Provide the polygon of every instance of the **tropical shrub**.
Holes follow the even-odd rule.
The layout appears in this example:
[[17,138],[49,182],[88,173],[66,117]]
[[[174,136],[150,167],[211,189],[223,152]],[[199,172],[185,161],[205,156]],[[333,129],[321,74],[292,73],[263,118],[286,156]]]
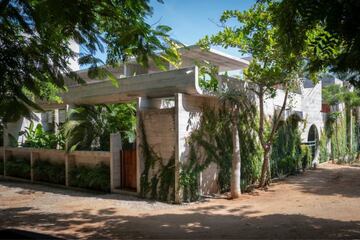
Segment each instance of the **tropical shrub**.
[[136,119],[136,109],[135,104],[130,104],[122,104],[100,105],[93,106],[87,105],[82,105],[70,110],[68,119],[64,126],[64,131],[66,142],[66,151],[83,150],[93,150],[110,151],[110,133],[120,132],[123,140],[124,144],[133,143],[135,139]]
[[54,163],[47,160],[39,160],[35,162],[33,166],[34,176],[35,180],[40,181],[64,185],[65,183],[65,164],[61,163]]
[[23,178],[28,179],[30,179],[31,169],[30,160],[25,158],[10,156],[6,161],[5,167],[7,176]]
[[86,188],[103,191],[110,191],[110,170],[109,166],[105,165],[103,162],[92,167],[88,166],[75,166],[71,169],[69,173],[70,179],[70,185],[75,187]]
[[37,148],[52,149],[56,149],[58,145],[61,146],[63,145],[63,136],[60,134],[55,134],[51,132],[47,132],[45,131],[40,123],[35,126],[37,127],[35,127],[33,122],[31,122],[28,128],[27,126],[24,131],[20,132],[20,135],[24,135],[25,139],[26,139],[24,143],[21,145],[24,147]]

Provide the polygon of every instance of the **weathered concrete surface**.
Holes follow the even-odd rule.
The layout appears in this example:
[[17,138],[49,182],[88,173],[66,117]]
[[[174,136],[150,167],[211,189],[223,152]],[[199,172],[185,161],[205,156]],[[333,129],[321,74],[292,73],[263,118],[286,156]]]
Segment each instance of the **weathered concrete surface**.
[[0,228],[17,228],[44,233],[66,238],[128,238],[214,238],[218,239],[231,238],[280,238],[284,239],[303,238],[360,238],[360,167],[354,167],[326,164],[320,166],[319,170],[309,171],[301,175],[292,177],[272,185],[267,191],[257,191],[251,194],[245,194],[238,200],[215,199],[207,202],[181,206],[145,201],[132,197],[122,197],[118,195],[97,195],[22,183],[0,181]]

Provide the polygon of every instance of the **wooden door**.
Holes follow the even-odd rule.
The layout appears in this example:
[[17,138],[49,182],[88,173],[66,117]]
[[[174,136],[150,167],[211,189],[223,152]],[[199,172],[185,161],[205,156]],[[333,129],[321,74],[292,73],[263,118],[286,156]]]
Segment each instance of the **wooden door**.
[[122,150],[120,155],[121,157],[121,162],[120,166],[121,170],[121,185],[123,189],[136,191],[137,184],[136,179],[136,150],[135,148],[133,149],[126,149]]

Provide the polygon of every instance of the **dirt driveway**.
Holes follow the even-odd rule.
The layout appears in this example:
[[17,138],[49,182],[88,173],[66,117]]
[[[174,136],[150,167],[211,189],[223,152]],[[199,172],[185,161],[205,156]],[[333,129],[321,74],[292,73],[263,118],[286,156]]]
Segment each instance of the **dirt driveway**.
[[110,194],[104,195],[98,195],[17,182],[0,181],[0,228],[15,228],[44,233],[65,238],[218,238],[356,238],[360,238],[360,167],[341,166],[329,164],[323,164],[318,170],[308,171],[301,175],[290,177],[284,181],[273,184],[268,191],[258,191],[251,194],[245,194],[238,200],[215,199],[205,202],[180,206],[154,202],[147,202],[141,199]]

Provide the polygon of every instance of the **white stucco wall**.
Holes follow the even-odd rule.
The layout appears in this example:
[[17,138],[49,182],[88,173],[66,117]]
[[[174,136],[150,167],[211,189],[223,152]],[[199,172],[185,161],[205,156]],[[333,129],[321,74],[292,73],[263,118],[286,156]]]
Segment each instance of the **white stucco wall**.
[[[324,126],[323,116],[321,112],[322,104],[322,83],[320,82],[315,85],[316,86],[308,87],[303,89],[302,100],[302,109],[304,116],[306,122],[301,136],[303,142],[307,142],[310,127],[314,124],[317,128],[319,136]],[[304,86],[311,86],[308,82]]]

